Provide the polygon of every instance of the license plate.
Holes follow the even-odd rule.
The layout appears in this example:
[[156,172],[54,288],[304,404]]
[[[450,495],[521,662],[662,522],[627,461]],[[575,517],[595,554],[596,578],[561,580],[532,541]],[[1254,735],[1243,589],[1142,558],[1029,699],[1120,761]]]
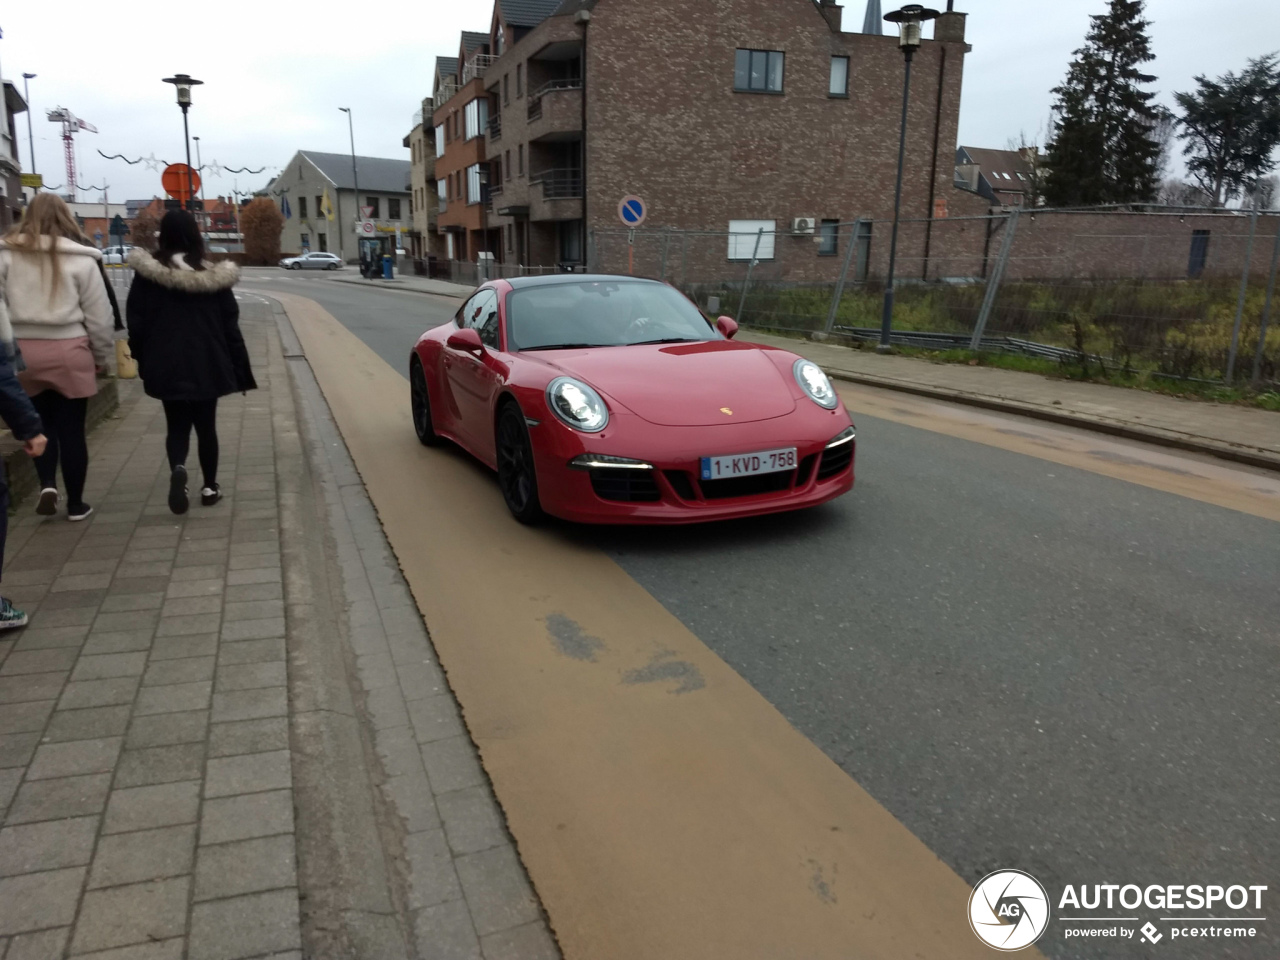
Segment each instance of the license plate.
[[701,480],[713,480],[756,475],[795,469],[797,463],[796,448],[784,448],[747,454],[701,458]]

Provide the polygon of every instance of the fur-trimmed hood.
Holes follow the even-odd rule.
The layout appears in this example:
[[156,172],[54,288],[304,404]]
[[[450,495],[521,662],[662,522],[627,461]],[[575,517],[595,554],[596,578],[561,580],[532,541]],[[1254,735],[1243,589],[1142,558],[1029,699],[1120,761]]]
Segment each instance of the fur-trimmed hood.
[[239,268],[233,261],[223,261],[207,264],[204,270],[196,271],[189,267],[178,257],[174,266],[169,266],[156,259],[148,252],[136,247],[129,256],[129,263],[138,274],[162,286],[188,293],[214,293],[234,286],[239,278]]

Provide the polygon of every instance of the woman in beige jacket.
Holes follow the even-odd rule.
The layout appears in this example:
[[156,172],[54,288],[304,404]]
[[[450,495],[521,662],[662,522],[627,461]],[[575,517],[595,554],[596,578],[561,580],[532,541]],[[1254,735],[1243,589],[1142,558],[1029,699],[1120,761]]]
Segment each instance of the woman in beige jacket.
[[112,346],[113,320],[105,284],[99,269],[101,252],[88,244],[65,202],[53,193],[39,193],[29,203],[19,224],[0,241],[0,340],[16,340],[27,368],[17,376],[41,416],[48,441],[45,453],[34,461],[42,488],[36,511],[43,515],[55,514],[58,500],[56,474],[61,465],[67,500],[68,520],[85,520],[93,511],[83,498],[88,461],[85,427],[88,398],[97,393],[96,374],[105,371]]

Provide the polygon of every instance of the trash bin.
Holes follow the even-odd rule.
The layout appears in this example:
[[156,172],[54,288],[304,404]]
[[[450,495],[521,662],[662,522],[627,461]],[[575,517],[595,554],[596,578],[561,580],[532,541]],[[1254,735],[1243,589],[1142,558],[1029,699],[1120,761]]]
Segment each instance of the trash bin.
[[382,262],[382,275],[383,279],[392,279],[394,270],[392,257],[388,255],[384,255]]

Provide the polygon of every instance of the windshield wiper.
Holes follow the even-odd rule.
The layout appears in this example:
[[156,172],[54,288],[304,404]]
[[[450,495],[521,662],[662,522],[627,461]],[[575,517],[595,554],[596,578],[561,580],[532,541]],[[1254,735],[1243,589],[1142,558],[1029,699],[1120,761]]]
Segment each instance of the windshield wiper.
[[521,352],[537,350],[573,349],[580,348],[590,348],[608,346],[612,346],[608,344],[587,343],[584,342],[580,343],[566,343],[539,345],[519,348]]
[[634,342],[628,345],[651,345],[677,343],[692,342],[704,342],[699,338],[674,337]]

